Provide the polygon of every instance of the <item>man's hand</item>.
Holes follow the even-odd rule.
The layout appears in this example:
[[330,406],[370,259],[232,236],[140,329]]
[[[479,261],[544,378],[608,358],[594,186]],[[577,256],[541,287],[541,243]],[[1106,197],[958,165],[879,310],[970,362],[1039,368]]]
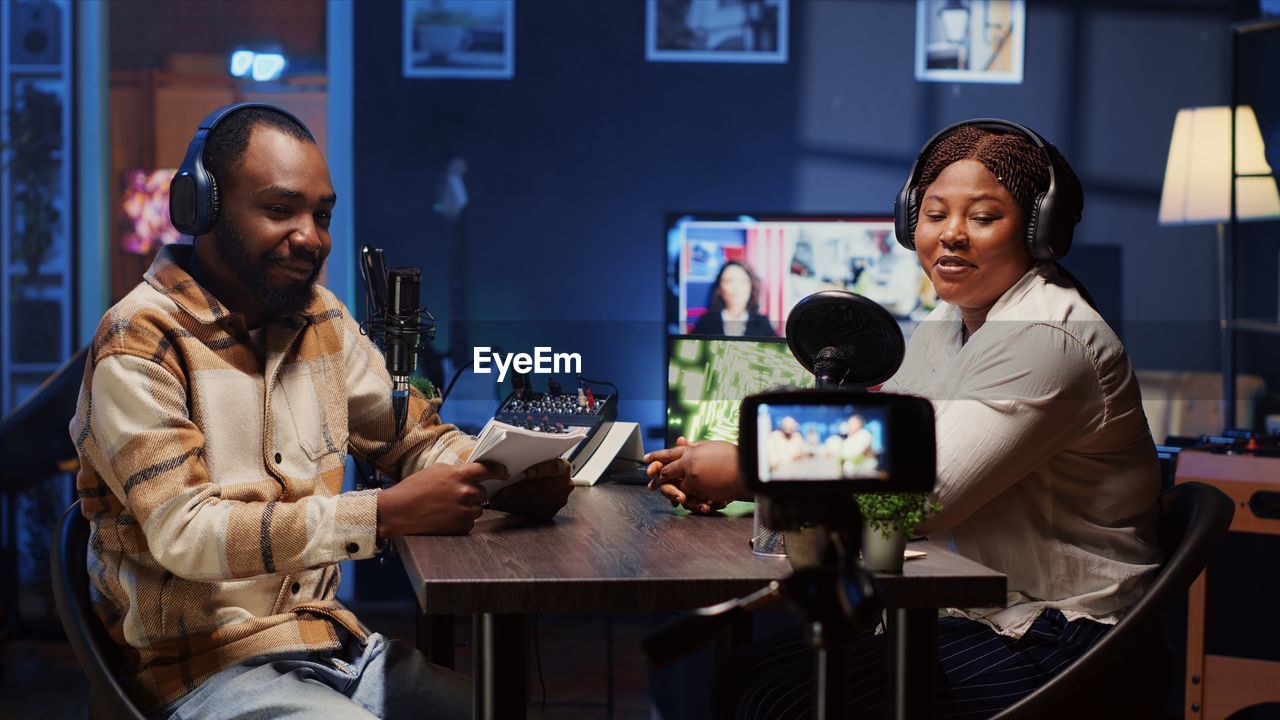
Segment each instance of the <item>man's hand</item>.
[[728,502],[748,496],[738,479],[737,446],[730,443],[721,441],[690,443],[681,436],[674,447],[646,454],[642,460],[649,463],[647,473],[651,479],[648,489],[661,491],[664,495],[695,513],[707,514],[723,508]]
[[378,495],[377,535],[380,542],[393,536],[428,534],[437,535],[466,535],[481,515],[485,493],[478,483],[491,479],[506,479],[508,472],[499,464],[474,462],[458,465],[436,463],[406,477],[392,487],[382,490]]
[[491,497],[488,504],[491,508],[532,518],[543,519],[551,518],[564,507],[574,486],[571,479],[569,462],[557,458],[530,467],[525,472],[525,479],[507,486]]

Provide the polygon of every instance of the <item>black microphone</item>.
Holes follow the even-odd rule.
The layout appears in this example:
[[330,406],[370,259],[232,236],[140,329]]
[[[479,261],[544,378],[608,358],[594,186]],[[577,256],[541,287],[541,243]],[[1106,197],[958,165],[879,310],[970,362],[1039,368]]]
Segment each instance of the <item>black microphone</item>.
[[812,372],[816,378],[816,386],[820,388],[838,388],[844,385],[853,365],[854,348],[846,346],[827,346],[820,350],[814,357]]
[[415,371],[419,336],[421,271],[412,267],[392,268],[388,273],[388,292],[389,300],[384,327],[384,348],[387,369],[392,379],[392,400],[397,436],[403,429],[407,419],[409,388],[409,379]]

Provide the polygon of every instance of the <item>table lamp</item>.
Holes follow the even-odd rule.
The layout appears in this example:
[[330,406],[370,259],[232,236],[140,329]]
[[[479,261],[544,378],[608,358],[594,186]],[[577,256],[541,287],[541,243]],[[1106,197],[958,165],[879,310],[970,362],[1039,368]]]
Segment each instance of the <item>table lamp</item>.
[[[1231,107],[1225,106],[1180,109],[1176,117],[1168,156],[1158,217],[1160,225],[1215,224],[1217,229],[1219,263],[1219,315],[1222,349],[1223,393],[1223,422],[1227,427],[1235,423],[1232,269],[1232,257],[1225,231],[1227,223],[1280,218],[1280,193],[1265,156],[1264,144],[1254,111],[1250,106],[1241,105],[1236,108],[1233,134]],[[1235,146],[1234,164],[1231,159],[1233,141]]]

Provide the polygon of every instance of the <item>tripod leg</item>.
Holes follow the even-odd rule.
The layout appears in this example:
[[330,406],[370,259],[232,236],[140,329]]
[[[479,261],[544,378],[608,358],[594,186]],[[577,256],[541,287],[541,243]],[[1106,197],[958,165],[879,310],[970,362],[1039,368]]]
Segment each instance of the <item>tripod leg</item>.
[[888,655],[888,717],[894,720],[915,720],[933,718],[937,656],[937,611],[933,609],[913,609],[895,608],[890,611]]
[[848,718],[846,678],[845,673],[847,648],[838,635],[823,636],[824,629],[821,623],[814,622],[811,631],[815,636],[826,641],[819,643],[815,653],[816,670],[815,703],[815,719],[820,720],[833,720]]

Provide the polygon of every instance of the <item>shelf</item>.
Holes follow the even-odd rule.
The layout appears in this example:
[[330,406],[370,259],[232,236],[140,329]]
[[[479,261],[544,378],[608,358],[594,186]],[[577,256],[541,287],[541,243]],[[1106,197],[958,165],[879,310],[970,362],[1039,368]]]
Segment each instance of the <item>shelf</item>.
[[1280,322],[1256,319],[1236,319],[1231,324],[1233,329],[1240,331],[1245,331],[1257,333],[1280,335]]
[[1280,18],[1262,18],[1234,23],[1231,26],[1232,31],[1239,34],[1270,31],[1280,29]]

